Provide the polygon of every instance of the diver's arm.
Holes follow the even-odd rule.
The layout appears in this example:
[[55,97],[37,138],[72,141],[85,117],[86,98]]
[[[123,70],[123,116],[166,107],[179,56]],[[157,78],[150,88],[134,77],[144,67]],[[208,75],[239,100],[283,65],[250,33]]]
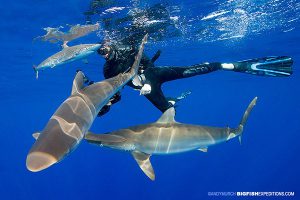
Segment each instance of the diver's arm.
[[161,51],[162,50],[158,50],[152,58],[151,61],[153,63],[160,57]]

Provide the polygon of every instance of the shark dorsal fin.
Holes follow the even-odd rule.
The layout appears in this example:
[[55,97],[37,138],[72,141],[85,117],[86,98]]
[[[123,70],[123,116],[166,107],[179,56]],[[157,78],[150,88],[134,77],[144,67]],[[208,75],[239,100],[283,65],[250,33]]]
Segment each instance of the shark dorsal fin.
[[174,123],[176,122],[174,118],[175,116],[175,111],[174,107],[172,107],[170,108],[163,113],[161,117],[157,120],[157,123]]
[[73,95],[79,92],[84,86],[84,74],[80,71],[78,71],[73,81],[72,91],[71,94]]
[[37,140],[40,135],[40,133],[38,132],[34,133],[32,135],[35,140]]
[[150,160],[150,155],[139,151],[132,151],[132,154],[134,158],[143,172],[153,181],[155,180],[155,174],[152,166]]
[[67,45],[68,41],[64,41],[62,45],[63,50],[64,48],[68,48],[70,46]]

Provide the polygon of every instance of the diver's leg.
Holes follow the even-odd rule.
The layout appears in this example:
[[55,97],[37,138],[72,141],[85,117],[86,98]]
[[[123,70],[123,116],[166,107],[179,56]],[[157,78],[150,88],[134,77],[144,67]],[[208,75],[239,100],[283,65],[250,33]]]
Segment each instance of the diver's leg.
[[166,97],[164,95],[161,89],[161,85],[157,84],[152,84],[151,88],[152,88],[150,93],[145,95],[146,98],[157,108],[162,112],[164,112],[171,107],[173,107],[172,103],[168,101]]
[[156,67],[155,70],[157,70],[156,74],[162,83],[168,81],[176,80],[177,79],[186,78],[198,75],[200,75],[212,72],[218,70],[222,69],[222,67],[221,63],[215,62],[213,63],[209,63],[199,64],[187,67]]
[[293,61],[292,58],[285,56],[272,56],[270,57],[252,59],[230,63],[223,63],[222,66],[223,69],[232,70],[236,72],[248,73],[251,74],[265,76],[280,77],[284,77],[289,76],[293,73],[292,68]]

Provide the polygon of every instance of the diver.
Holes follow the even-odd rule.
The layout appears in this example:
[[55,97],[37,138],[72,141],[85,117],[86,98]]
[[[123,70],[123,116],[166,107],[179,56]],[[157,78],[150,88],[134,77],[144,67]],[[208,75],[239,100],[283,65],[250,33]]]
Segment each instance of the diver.
[[[174,66],[155,66],[154,63],[159,57],[162,51],[157,51],[155,55],[150,59],[144,54],[141,61],[141,66],[138,75],[130,82],[127,85],[135,89],[140,91],[140,95],[144,95],[150,102],[162,112],[166,111],[168,108],[173,107],[176,102],[186,97],[189,93],[184,94],[176,98],[166,98],[161,88],[162,84],[169,81],[196,76],[220,70],[225,70],[245,73],[262,76],[279,77],[286,77],[292,75],[292,68],[293,60],[287,56],[273,56],[228,63],[215,62],[198,64],[190,66],[184,66],[180,67]],[[136,48],[132,46],[123,46],[104,43],[98,51],[98,53],[104,57],[106,61],[104,65],[103,74],[106,79],[110,78],[127,71],[129,66],[133,64],[136,53]],[[116,103],[121,100],[121,94],[119,91],[100,112],[98,116],[101,116],[108,112],[112,104]]]

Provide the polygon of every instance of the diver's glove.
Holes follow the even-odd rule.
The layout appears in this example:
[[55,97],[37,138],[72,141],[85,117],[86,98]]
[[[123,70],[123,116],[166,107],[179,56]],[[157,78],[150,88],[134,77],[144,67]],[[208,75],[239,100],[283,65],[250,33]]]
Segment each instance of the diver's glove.
[[269,56],[271,57],[266,57],[262,58],[252,59],[241,61],[235,63],[231,63],[234,65],[233,71],[252,74],[257,75],[265,76],[280,77],[284,77],[289,76],[293,73],[292,68],[293,61],[291,57],[285,56]]
[[149,84],[144,84],[140,91],[140,95],[146,95],[151,93],[151,85]]

